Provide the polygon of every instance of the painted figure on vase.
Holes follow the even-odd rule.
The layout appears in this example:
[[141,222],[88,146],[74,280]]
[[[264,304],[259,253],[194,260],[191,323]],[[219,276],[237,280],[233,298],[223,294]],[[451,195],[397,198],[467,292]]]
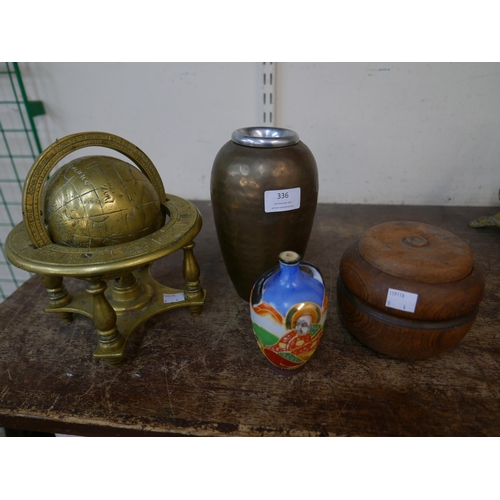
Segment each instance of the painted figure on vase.
[[284,318],[271,304],[263,303],[252,305],[252,313],[253,329],[262,353],[272,364],[281,369],[289,370],[302,366],[314,353],[321,339],[323,332],[323,325],[326,313],[327,305],[326,294],[322,309],[323,315],[317,304],[306,302],[292,306]]

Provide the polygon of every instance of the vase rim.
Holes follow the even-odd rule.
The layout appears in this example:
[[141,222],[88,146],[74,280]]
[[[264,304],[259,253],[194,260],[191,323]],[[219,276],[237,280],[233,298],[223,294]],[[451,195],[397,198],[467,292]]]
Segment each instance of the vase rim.
[[233,132],[231,137],[232,141],[240,145],[261,148],[274,148],[292,146],[298,143],[300,139],[297,133],[289,129],[273,127],[256,126],[258,127],[247,127],[238,129]]
[[278,258],[280,262],[286,265],[294,265],[300,262],[301,261],[301,257],[297,252],[289,250],[285,251],[284,251],[279,254]]

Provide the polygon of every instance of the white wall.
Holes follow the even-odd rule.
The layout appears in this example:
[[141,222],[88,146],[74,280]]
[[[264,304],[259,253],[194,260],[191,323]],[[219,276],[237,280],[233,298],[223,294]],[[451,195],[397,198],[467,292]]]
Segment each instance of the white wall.
[[[166,191],[190,199],[208,199],[210,195],[210,174],[214,158],[221,146],[229,140],[234,129],[256,123],[259,110],[257,105],[259,65],[252,63],[167,63],[29,63],[20,65],[29,98],[44,101],[47,116],[35,118],[43,146],[47,147],[56,139],[72,133],[94,130],[113,133],[132,142],[148,155],[162,176]],[[79,155],[88,154],[86,149],[79,151]]]
[[[277,63],[276,126],[293,128],[314,153],[319,167],[321,202],[393,204],[498,205],[500,145],[500,63]],[[189,199],[208,199],[211,167],[215,155],[236,128],[261,124],[261,63],[24,63],[20,65],[30,99],[44,101],[47,115],[36,119],[43,146],[47,146],[57,138],[80,131],[99,130],[114,133],[134,143],[150,157],[162,176],[167,191]]]
[[320,199],[326,202],[448,205],[485,205],[498,204],[497,192],[500,187],[500,64],[394,63],[290,64],[278,65],[278,118],[281,126],[297,129],[316,156],[320,169]]

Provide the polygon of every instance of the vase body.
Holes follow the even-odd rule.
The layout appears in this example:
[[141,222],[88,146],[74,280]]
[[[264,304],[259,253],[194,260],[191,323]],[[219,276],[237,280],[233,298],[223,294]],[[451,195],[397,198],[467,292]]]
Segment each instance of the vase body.
[[278,264],[279,253],[290,249],[301,255],[305,254],[315,215],[318,193],[318,178],[316,162],[309,148],[301,142],[295,132],[285,129],[252,127],[235,131],[231,140],[222,147],[214,161],[211,177],[211,199],[218,240],[228,273],[239,296],[248,302],[253,283],[266,271]]
[[314,353],[321,339],[327,312],[327,297],[321,273],[316,267],[309,263],[300,261],[300,257],[296,252],[286,251],[279,254],[279,265],[265,273],[257,280],[251,292],[250,301],[250,312],[254,334],[261,351],[270,363],[272,368],[279,373],[288,374],[300,369]]

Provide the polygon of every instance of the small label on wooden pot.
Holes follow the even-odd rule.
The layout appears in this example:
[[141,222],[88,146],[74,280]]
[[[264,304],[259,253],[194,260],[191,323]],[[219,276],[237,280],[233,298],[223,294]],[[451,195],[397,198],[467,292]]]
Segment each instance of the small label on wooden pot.
[[301,187],[294,188],[283,190],[269,190],[264,192],[265,210],[266,213],[288,211],[300,208]]
[[407,312],[414,313],[415,311],[418,295],[413,293],[408,292],[389,288],[385,306]]
[[180,302],[185,300],[184,292],[178,292],[180,293],[164,294],[163,295],[163,302],[165,303],[169,303]]

